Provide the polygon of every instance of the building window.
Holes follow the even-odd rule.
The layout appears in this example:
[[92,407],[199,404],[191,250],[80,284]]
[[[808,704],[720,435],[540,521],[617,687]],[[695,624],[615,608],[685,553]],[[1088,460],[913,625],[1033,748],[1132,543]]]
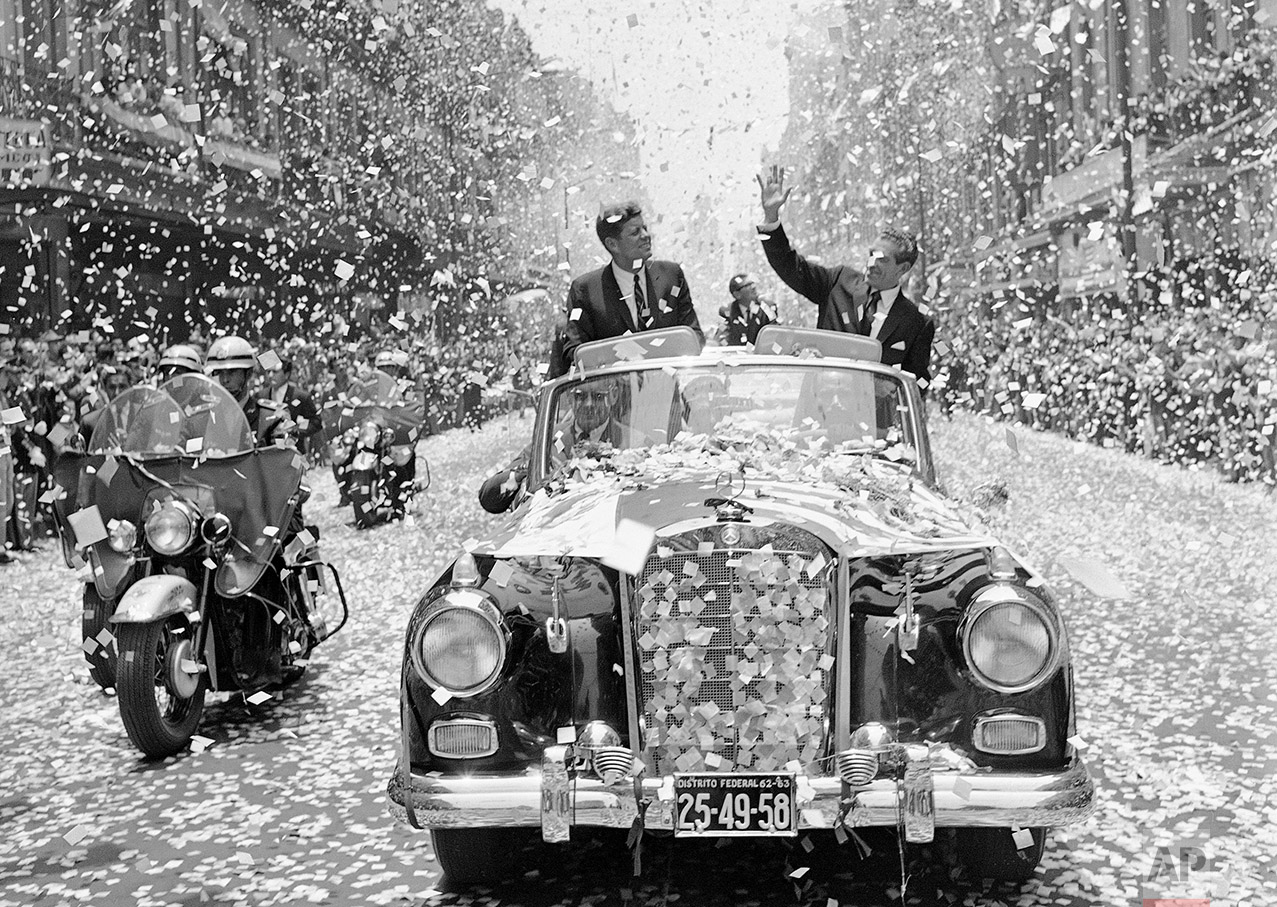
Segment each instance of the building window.
[[3,64],[5,71],[11,71],[21,61],[21,34],[17,23],[18,13],[18,0],[0,0],[0,64]]
[[257,94],[257,75],[259,67],[259,50],[256,40],[236,27],[206,19],[204,32],[197,44],[201,77],[201,95],[209,104],[208,130],[211,136],[254,146],[260,145],[260,118]]

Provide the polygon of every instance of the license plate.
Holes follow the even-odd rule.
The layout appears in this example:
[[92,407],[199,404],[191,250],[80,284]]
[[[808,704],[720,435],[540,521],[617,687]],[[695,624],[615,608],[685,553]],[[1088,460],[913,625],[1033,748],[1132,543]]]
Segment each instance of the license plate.
[[793,836],[797,835],[796,782],[793,773],[759,773],[755,774],[675,774],[675,836]]

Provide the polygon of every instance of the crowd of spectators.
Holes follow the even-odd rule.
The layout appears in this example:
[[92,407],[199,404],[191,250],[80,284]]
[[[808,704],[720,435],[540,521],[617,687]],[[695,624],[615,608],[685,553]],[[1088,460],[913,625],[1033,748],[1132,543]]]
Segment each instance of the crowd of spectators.
[[[81,331],[64,336],[51,331],[37,336],[0,336],[0,410],[6,415],[0,424],[0,564],[9,562],[12,550],[30,550],[53,531],[51,514],[40,498],[51,488],[50,467],[59,452],[73,442],[87,417],[133,385],[153,378],[162,350],[143,336],[125,340],[95,331]],[[520,358],[472,338],[463,337],[443,346],[401,330],[374,328],[347,343],[302,338],[251,338],[259,354],[270,349],[292,366],[292,381],[308,393],[319,407],[337,398],[370,367],[378,351],[392,347],[409,353],[409,374],[426,399],[426,434],[458,426],[476,427],[489,415],[525,401],[533,376]],[[212,338],[195,331],[187,341],[204,351]],[[316,442],[309,451],[317,459],[323,459],[325,445]]]
[[1056,430],[1078,439],[1191,467],[1214,467],[1230,480],[1277,484],[1277,331],[1277,270],[1209,256],[1149,283],[1137,310],[1104,297],[1076,303],[1064,318],[1024,299],[989,305],[948,303],[936,306],[938,376],[935,393],[943,412],[957,405],[1036,428]]

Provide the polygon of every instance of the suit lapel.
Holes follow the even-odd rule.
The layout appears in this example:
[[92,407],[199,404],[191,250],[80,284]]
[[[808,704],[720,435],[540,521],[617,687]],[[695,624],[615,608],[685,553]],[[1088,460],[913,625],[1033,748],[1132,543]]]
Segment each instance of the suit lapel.
[[619,312],[624,329],[632,332],[637,330],[633,318],[625,301],[622,291],[617,282],[612,266],[609,264],[604,266],[602,284],[604,296],[603,305],[604,312]]
[[877,338],[885,350],[888,346],[888,342],[892,340],[896,332],[903,328],[907,319],[906,305],[910,302],[901,293],[896,298],[881,328]]

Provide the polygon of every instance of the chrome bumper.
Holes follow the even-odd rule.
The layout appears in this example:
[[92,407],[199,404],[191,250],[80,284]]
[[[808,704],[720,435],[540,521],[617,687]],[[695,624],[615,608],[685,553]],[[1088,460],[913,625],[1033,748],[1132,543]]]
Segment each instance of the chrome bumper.
[[[1060,773],[970,772],[934,772],[934,818],[936,827],[1041,827],[1067,825],[1087,819],[1094,807],[1094,784],[1082,760],[1078,757]],[[388,787],[391,813],[401,821],[409,822],[405,799],[410,796],[419,828],[455,828],[541,826],[548,835],[547,812],[559,812],[539,768],[517,776],[412,775],[405,785],[402,771],[396,771]],[[896,826],[898,819],[899,787],[894,779],[880,779],[851,791],[845,804],[842,781],[836,777],[798,777],[799,830],[833,828],[841,816],[847,827]],[[568,788],[570,825],[629,829],[638,813],[633,780],[609,784],[592,777],[577,777]],[[673,778],[642,778],[642,796],[649,801],[643,820],[647,830],[674,830]]]

